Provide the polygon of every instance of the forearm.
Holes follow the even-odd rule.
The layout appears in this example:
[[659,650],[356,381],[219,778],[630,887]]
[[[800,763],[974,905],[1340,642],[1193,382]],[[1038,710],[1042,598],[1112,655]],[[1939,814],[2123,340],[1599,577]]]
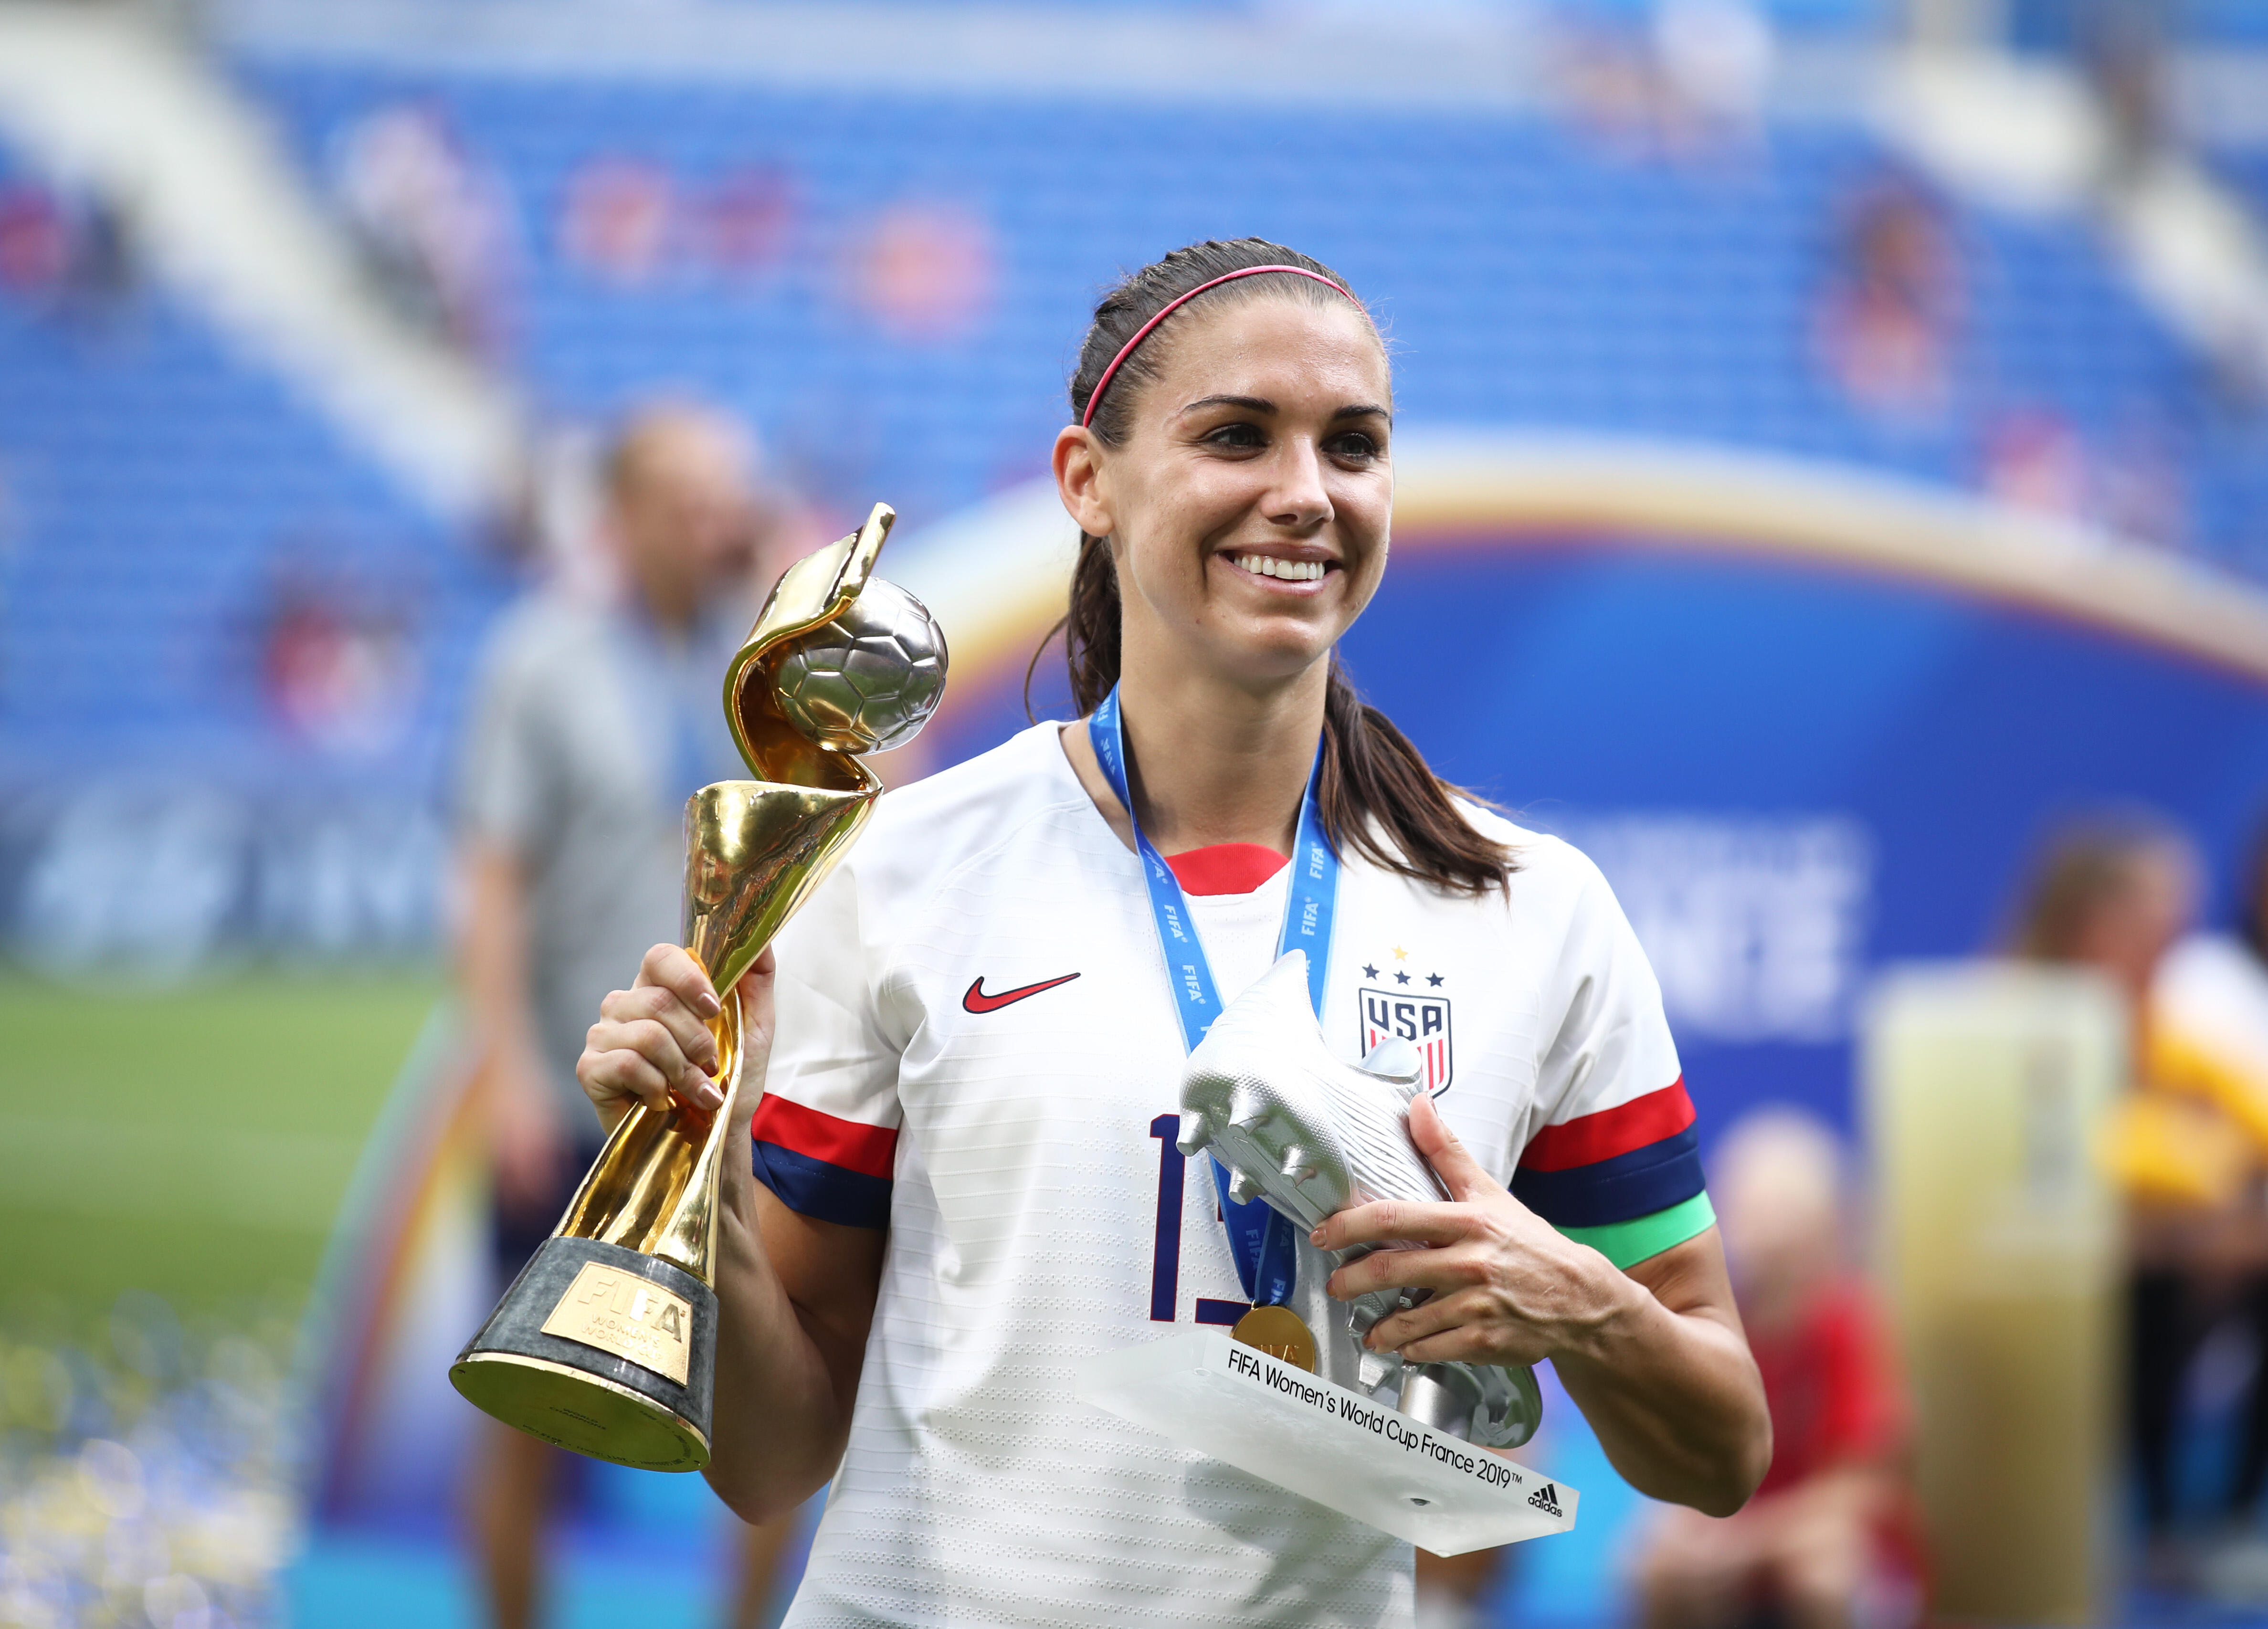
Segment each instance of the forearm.
[[527,969],[525,886],[518,862],[503,849],[482,839],[468,840],[460,859],[464,905],[455,948],[459,978],[466,1000],[468,1022],[486,1058],[535,1056],[537,1046]]
[[1642,1493],[1721,1516],[1739,1509],[1762,1479],[1771,1458],[1771,1426],[1759,1377],[1741,1332],[1709,1308],[1676,1311],[1646,1285],[1616,1270],[1601,1258],[1600,1295],[1609,1310],[1574,1345],[1552,1354],[1555,1370],[1597,1435],[1615,1470]]
[[774,1266],[753,1214],[728,1206],[721,1212],[718,1279],[719,1320],[710,1482],[721,1499],[745,1521],[758,1524],[792,1511],[833,1477],[847,1439],[865,1340],[865,1319],[798,1307]]

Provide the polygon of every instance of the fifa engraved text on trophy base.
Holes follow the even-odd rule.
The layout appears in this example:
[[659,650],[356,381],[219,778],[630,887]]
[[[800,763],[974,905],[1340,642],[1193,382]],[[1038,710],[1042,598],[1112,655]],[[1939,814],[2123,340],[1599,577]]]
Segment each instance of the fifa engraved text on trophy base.
[[595,1263],[585,1264],[541,1328],[542,1333],[575,1340],[637,1364],[683,1386],[688,1378],[692,1303],[665,1288]]

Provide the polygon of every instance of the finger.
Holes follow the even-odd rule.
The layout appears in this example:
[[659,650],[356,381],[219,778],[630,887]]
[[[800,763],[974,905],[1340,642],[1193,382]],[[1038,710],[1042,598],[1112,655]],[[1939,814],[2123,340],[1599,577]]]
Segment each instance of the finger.
[[1376,1352],[1400,1350],[1410,1343],[1457,1327],[1486,1320],[1497,1311],[1492,1302],[1468,1288],[1437,1292],[1413,1307],[1399,1310],[1378,1321],[1364,1338],[1363,1344]]
[[1464,1324],[1413,1341],[1399,1349],[1405,1362],[1463,1361],[1513,1367],[1532,1365],[1548,1355],[1540,1346],[1515,1339],[1506,1342],[1512,1330],[1472,1324]]
[[745,1046],[754,1060],[767,1056],[774,1031],[776,1006],[777,958],[769,945],[741,977],[734,989],[740,1003]]
[[674,992],[662,986],[641,986],[610,995],[601,1007],[603,1016],[625,1024],[646,1019],[661,1024],[672,1035],[684,1058],[713,1075],[719,1059],[715,1035],[709,1024],[684,1003]]
[[1410,1241],[1430,1244],[1447,1244],[1468,1236],[1473,1221],[1468,1208],[1452,1203],[1380,1200],[1336,1213],[1311,1232],[1310,1242],[1323,1250],[1343,1250],[1357,1244]]
[[611,1105],[629,1100],[666,1112],[670,1102],[669,1083],[653,1064],[634,1050],[624,1048],[602,1049],[586,1049],[578,1061],[577,1075],[587,1094],[604,1113]]
[[708,975],[690,952],[681,946],[660,943],[650,948],[642,962],[637,982],[640,985],[658,986],[672,990],[687,1007],[705,1018],[716,1016],[723,1009]]
[[724,1189],[725,1202],[743,1214],[750,1214],[755,1181],[753,1172],[753,1119],[764,1095],[774,1021],[773,990],[777,963],[772,950],[768,946],[734,988],[740,1022],[740,1046],[735,1097],[725,1132]]
[[1447,1248],[1376,1251],[1335,1271],[1327,1282],[1328,1292],[1336,1298],[1349,1299],[1380,1289],[1428,1290],[1437,1292],[1464,1289],[1481,1280],[1484,1272],[1468,1251]]
[[602,1053],[628,1050],[642,1058],[672,1090],[702,1108],[715,1109],[722,1101],[721,1091],[703,1067],[687,1058],[670,1028],[657,1019],[645,1018],[623,1021],[601,1020],[586,1035],[586,1051]]
[[1464,1201],[1503,1194],[1506,1191],[1467,1150],[1441,1118],[1431,1097],[1421,1093],[1410,1106],[1410,1128],[1413,1142],[1443,1181],[1453,1199]]
[[668,1083],[677,1081],[690,1066],[668,1028],[652,1019],[635,1017],[602,1019],[586,1032],[586,1052],[599,1053],[626,1050],[640,1054]]
[[738,987],[745,993],[751,992],[759,986],[770,986],[776,977],[777,962],[775,950],[769,943],[742,976]]

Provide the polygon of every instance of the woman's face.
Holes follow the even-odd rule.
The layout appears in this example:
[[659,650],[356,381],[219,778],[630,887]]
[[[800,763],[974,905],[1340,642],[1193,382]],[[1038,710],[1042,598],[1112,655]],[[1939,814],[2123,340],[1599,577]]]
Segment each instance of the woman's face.
[[1086,532],[1111,539],[1122,591],[1127,666],[1149,659],[1193,664],[1232,682],[1259,689],[1301,674],[1326,655],[1375,591],[1389,551],[1391,381],[1383,349],[1366,319],[1348,302],[1265,297],[1184,308],[1146,343],[1161,345],[1159,377],[1135,390],[1126,440],[1112,448],[1073,428],[1058,439],[1056,466],[1066,504]]

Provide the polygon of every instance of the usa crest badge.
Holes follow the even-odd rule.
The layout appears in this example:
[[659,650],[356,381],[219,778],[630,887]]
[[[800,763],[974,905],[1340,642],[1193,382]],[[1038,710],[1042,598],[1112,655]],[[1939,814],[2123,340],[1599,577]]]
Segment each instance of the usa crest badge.
[[1444,995],[1362,986],[1357,991],[1360,1009],[1360,1049],[1366,1054],[1389,1035],[1400,1037],[1415,1046],[1422,1063],[1425,1090],[1437,1097],[1451,1084],[1454,1067],[1450,1001]]

